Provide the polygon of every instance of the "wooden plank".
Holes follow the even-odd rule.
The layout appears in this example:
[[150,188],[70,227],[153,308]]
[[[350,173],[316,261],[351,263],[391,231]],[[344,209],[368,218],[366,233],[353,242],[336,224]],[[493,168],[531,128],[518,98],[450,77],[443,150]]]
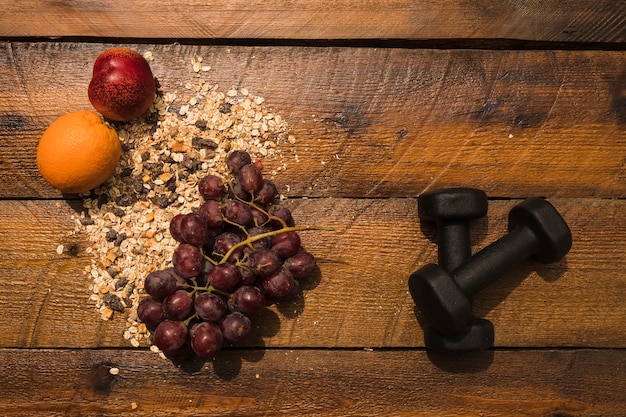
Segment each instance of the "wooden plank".
[[[199,76],[191,70],[190,57],[201,55],[212,69],[200,76],[223,91],[242,87],[266,99],[265,104],[289,123],[290,132],[298,139],[295,145],[282,145],[288,168],[277,180],[290,186],[291,196],[348,197],[399,197],[416,196],[425,190],[452,185],[472,186],[486,190],[491,196],[514,197],[530,196],[622,198],[626,193],[626,82],[626,52],[572,51],[517,51],[270,47],[226,47],[175,45],[129,45],[141,51],[151,50],[156,58],[151,65],[165,92],[185,93],[184,83],[197,81]],[[1,43],[0,68],[0,194],[4,198],[61,197],[40,178],[35,165],[36,145],[45,127],[64,112],[91,108],[86,93],[94,58],[109,45],[76,43],[11,43]]]
[[[305,285],[305,298],[271,307],[254,319],[255,329],[251,338],[243,345],[262,347],[305,347],[346,348],[423,346],[422,332],[407,285],[408,276],[423,264],[436,261],[433,224],[420,224],[414,199],[334,199],[296,199],[288,201],[299,225],[324,225],[334,228],[332,232],[302,232],[303,245],[318,258],[320,275]],[[562,213],[572,230],[574,241],[573,249],[562,262],[548,266],[527,261],[474,297],[475,313],[493,320],[496,331],[496,345],[503,347],[567,346],[572,347],[626,347],[626,335],[622,330],[626,312],[623,296],[626,291],[626,261],[622,253],[626,242],[626,200],[552,199],[553,203]],[[85,235],[66,236],[74,228],[70,216],[74,211],[64,201],[0,201],[0,298],[0,347],[112,347],[129,346],[122,336],[126,321],[122,314],[107,322],[101,320],[89,296],[92,279],[82,272],[91,259],[84,252],[86,245]],[[493,200],[487,218],[473,224],[472,233],[475,251],[505,234],[507,212],[518,200]],[[61,255],[56,252],[59,243],[67,248]]]
[[[0,349],[4,371],[0,375],[0,410],[5,417],[29,415],[52,417],[61,415],[112,416],[143,415],[157,417],[180,415],[313,416],[343,417],[373,415],[420,417],[437,415],[456,416],[482,415],[515,417],[546,416],[626,416],[626,352],[622,350],[585,350],[493,351],[470,355],[444,355],[415,351],[240,350],[224,352],[213,364],[192,364],[184,369],[175,368],[172,364],[147,351],[131,350],[14,350]],[[112,367],[120,369],[116,376],[108,373]]]
[[353,0],[331,1],[315,1],[305,0],[286,2],[277,0],[265,1],[211,1],[190,4],[179,0],[168,3],[168,7],[144,0],[107,2],[106,5],[91,1],[77,3],[59,2],[46,3],[44,11],[40,2],[31,0],[19,2],[2,1],[0,8],[0,37],[22,37],[35,36],[50,37],[73,36],[133,38],[244,39],[437,39],[507,39],[568,42],[626,42],[626,9],[622,2],[609,0],[587,1],[546,1],[538,3],[510,2],[416,2],[408,0],[358,2]]

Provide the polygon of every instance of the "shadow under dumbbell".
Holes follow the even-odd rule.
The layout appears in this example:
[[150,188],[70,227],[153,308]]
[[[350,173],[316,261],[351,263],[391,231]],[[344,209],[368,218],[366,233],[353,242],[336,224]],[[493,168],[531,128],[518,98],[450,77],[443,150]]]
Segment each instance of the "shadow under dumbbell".
[[534,262],[537,266],[536,272],[543,280],[549,283],[554,282],[559,279],[564,275],[568,268],[567,262],[567,258],[563,258],[559,263],[555,264],[543,264],[536,262]]
[[427,350],[427,355],[431,363],[443,371],[458,374],[469,374],[482,372],[488,369],[493,362],[495,353],[494,350],[489,350],[474,352],[456,352],[452,353]]

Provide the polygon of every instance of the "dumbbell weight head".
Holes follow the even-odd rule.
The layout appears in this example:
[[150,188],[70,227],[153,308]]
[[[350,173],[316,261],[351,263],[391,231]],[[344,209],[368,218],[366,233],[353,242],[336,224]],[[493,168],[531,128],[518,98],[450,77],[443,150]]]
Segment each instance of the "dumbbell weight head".
[[468,221],[486,216],[488,207],[488,200],[485,192],[474,188],[457,187],[425,192],[418,197],[418,215],[423,220],[438,223],[438,262],[445,270],[452,271],[462,264],[471,254],[471,247]]
[[571,232],[564,220],[552,205],[545,200],[538,198],[529,198],[512,208],[508,216],[508,230],[512,231],[520,226],[532,229],[541,245],[535,248],[532,257],[543,263],[551,263],[556,262],[563,258],[569,251],[572,245],[572,237]]
[[409,290],[416,305],[428,323],[442,334],[451,335],[460,331],[464,325],[468,324],[473,316],[470,299],[461,289],[447,271],[435,264],[427,264],[413,273],[409,278]]
[[452,335],[447,335],[439,333],[433,327],[429,326],[424,329],[424,341],[427,348],[437,351],[444,352],[469,352],[486,350],[492,348],[494,344],[494,328],[492,323],[488,320],[476,317],[472,317],[474,318],[458,332]]
[[488,202],[487,197],[484,191],[478,189],[461,187],[430,191],[423,193],[418,197],[418,213],[420,218],[434,222],[445,221],[457,221],[461,220],[465,221],[481,217],[487,214]]

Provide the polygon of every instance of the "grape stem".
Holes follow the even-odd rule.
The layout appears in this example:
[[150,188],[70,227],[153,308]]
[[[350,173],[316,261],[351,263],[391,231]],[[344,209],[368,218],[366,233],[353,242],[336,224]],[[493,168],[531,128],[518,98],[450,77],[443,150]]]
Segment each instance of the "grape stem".
[[204,249],[201,247],[200,246],[200,251],[203,258],[209,262],[214,266],[217,265],[217,262],[214,260],[209,256],[208,256],[204,253]]
[[232,253],[242,246],[249,245],[254,242],[269,237],[277,235],[288,232],[292,232],[312,230],[317,230],[332,231],[332,228],[317,226],[293,226],[291,227],[284,227],[280,229],[267,232],[252,236],[250,236],[246,239],[232,246],[228,251],[218,263],[221,264],[227,262]]
[[200,290],[205,291],[211,293],[216,293],[226,297],[230,297],[232,295],[231,294],[225,291],[215,288],[213,285],[209,284],[205,287],[199,286],[196,284],[180,284],[178,285],[184,288],[188,288],[192,290],[192,293],[196,292]]
[[199,317],[200,316],[196,313],[195,313],[189,317],[185,320],[182,322],[186,325],[184,326],[188,326],[191,321]]

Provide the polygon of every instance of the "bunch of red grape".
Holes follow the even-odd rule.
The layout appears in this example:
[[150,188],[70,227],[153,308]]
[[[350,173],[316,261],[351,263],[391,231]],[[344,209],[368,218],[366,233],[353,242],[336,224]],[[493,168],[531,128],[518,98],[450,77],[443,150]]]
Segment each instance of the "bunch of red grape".
[[198,187],[204,201],[197,211],[175,216],[170,223],[171,236],[180,243],[173,253],[172,267],[153,272],[145,278],[144,290],[149,295],[138,304],[137,317],[152,330],[154,344],[169,358],[179,358],[194,354],[203,358],[211,358],[220,350],[225,342],[237,342],[248,336],[252,327],[250,317],[264,309],[270,299],[295,297],[300,291],[299,280],[310,274],[317,267],[314,256],[302,248],[298,231],[312,229],[308,227],[297,227],[289,209],[277,202],[277,188],[273,182],[264,178],[257,163],[252,163],[250,155],[243,151],[234,151],[227,157],[227,165],[234,177],[228,181],[214,175],[208,175],[200,181]]

